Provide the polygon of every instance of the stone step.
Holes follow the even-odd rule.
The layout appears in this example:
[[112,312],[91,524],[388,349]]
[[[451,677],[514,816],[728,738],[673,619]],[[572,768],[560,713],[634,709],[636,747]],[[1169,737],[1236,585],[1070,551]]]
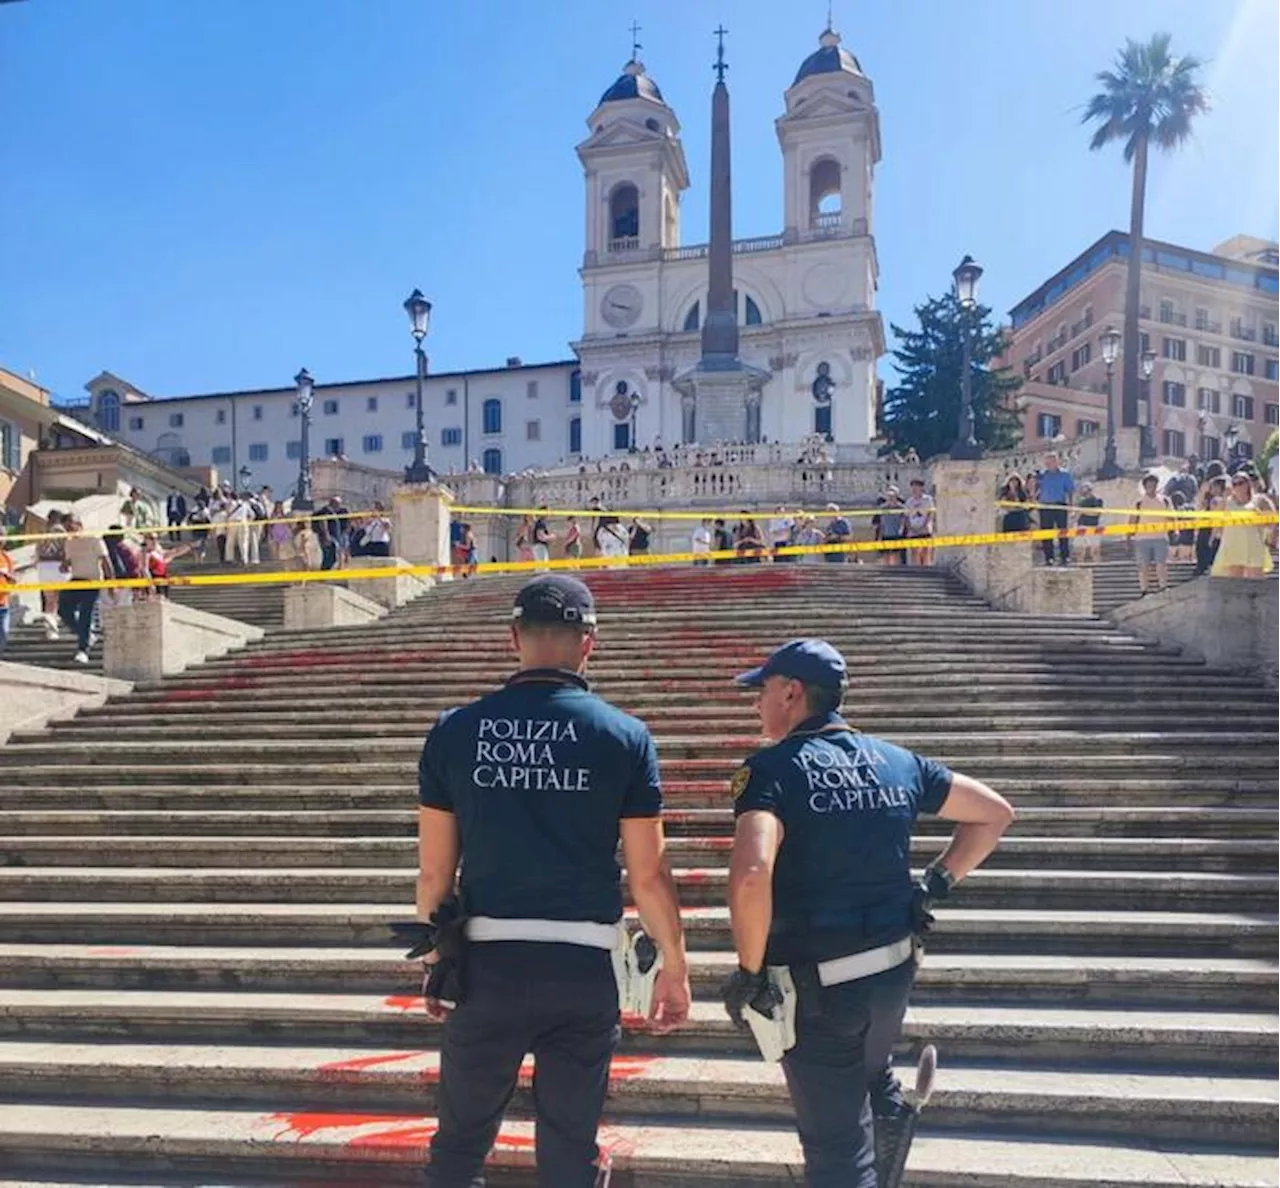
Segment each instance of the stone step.
[[[251,945],[387,947],[390,923],[410,916],[410,898],[396,906],[376,903],[164,902],[154,898],[137,903],[99,899],[53,902],[0,901],[0,935],[14,943],[73,943],[114,947],[159,944]],[[1274,960],[1277,952],[1277,920],[1272,905],[1260,912],[1137,909],[1125,901],[1090,910],[1039,909],[1024,905],[1017,908],[940,907],[930,942],[931,953],[1076,954],[1146,957],[1225,956]],[[727,908],[720,906],[682,908],[681,917],[692,949],[725,951],[730,947]]]
[[[142,837],[268,837],[309,838],[354,836],[416,838],[418,830],[417,809],[319,809],[315,804],[326,800],[328,794],[299,790],[298,799],[312,807],[293,810],[246,809],[99,810],[0,810],[0,838],[33,837],[137,838]],[[1271,808],[1152,808],[1122,807],[1072,808],[1024,806],[1018,807],[1017,831],[1047,837],[1214,838],[1265,838],[1272,846],[1280,813]],[[667,807],[663,815],[667,838],[728,837],[735,827],[731,808],[686,809]],[[929,837],[951,833],[951,823],[923,815],[916,822],[916,834]],[[66,792],[68,803],[81,801],[80,789]],[[397,796],[410,801],[411,788]]]
[[[192,1183],[237,1188],[231,1177],[251,1177],[253,1187],[305,1177],[310,1185],[381,1188],[420,1183],[427,1145],[437,1123],[418,1106],[410,1114],[358,1115],[302,1107],[292,1110],[138,1108],[126,1105],[95,1107],[42,1104],[0,1105],[0,1149],[12,1170],[40,1175],[89,1173],[102,1188],[126,1188],[130,1181],[98,1178],[103,1163],[145,1176],[159,1173],[170,1188]],[[1201,1147],[1180,1137],[1155,1144],[1123,1136],[1056,1141],[1045,1134],[1005,1135],[922,1130],[908,1162],[912,1185],[921,1188],[1244,1188],[1273,1188],[1278,1166],[1273,1149]],[[684,1119],[630,1124],[608,1120],[598,1139],[616,1173],[614,1181],[636,1188],[693,1188],[709,1184],[761,1188],[799,1181],[803,1162],[792,1126],[763,1123],[745,1128]],[[515,1117],[503,1123],[488,1170],[493,1188],[532,1184],[533,1124]],[[67,1188],[44,1178],[45,1188]]]
[[[282,1100],[306,1101],[309,1108],[371,1113],[433,1108],[439,1067],[437,1053],[398,1047],[391,1051],[351,1045],[206,1048],[158,1043],[68,1044],[0,1043],[0,1091],[10,1098],[17,1091],[40,1102],[94,1099],[100,1104],[267,1104]],[[1005,1133],[1106,1134],[1153,1140],[1176,1138],[1202,1142],[1265,1143],[1275,1126],[1276,1106],[1271,1081],[1240,1075],[1165,1075],[1152,1071],[1111,1074],[1099,1071],[1033,1070],[955,1064],[948,1066],[930,1104],[934,1128],[999,1130]],[[626,1050],[625,1039],[610,1076],[606,1116],[623,1122],[697,1114],[706,1121],[787,1122],[791,1114],[780,1069],[747,1054],[709,1058]],[[528,1061],[513,1103],[517,1115],[531,1111]]]
[[[214,1060],[248,1040],[282,1045],[287,1054],[314,1045],[385,1045],[422,1050],[434,1061],[441,1029],[424,1015],[419,995],[387,995],[127,990],[4,989],[0,991],[0,1038],[22,1042],[0,1043],[0,1097],[53,1095],[52,1087],[36,1083],[33,1070],[6,1067],[16,1048],[50,1057],[70,1044],[101,1040],[117,1043],[212,1044]],[[915,1004],[907,1010],[898,1053],[912,1058],[928,1042],[945,1054],[954,1077],[961,1062],[979,1062],[1018,1075],[1020,1066],[1056,1066],[1064,1059],[1102,1079],[1119,1071],[1200,1070],[1227,1076],[1274,1073],[1276,1042],[1275,1012],[1239,1012],[954,1004]],[[714,1098],[734,1097],[733,1082],[759,1083],[759,1073],[777,1074],[768,1083],[782,1089],[781,1069],[760,1062],[750,1035],[733,1027],[719,1000],[694,1001],[687,1026],[669,1036],[654,1036],[642,1020],[623,1018],[621,1051],[636,1060],[665,1060],[670,1054],[699,1055],[707,1066],[719,1064],[716,1053],[733,1053],[732,1069],[720,1087],[707,1086],[701,1111],[711,1116],[725,1110]],[[390,1109],[402,1104],[358,1094],[343,1101],[349,1108]],[[117,1082],[117,1094],[142,1097],[144,1093],[121,1074],[103,1070],[98,1079]],[[70,1078],[83,1084],[74,1092],[93,1096],[102,1088],[85,1084],[93,1076],[86,1068]],[[685,1102],[671,1100],[650,1107],[658,1112],[685,1113]],[[319,1086],[296,1085],[290,1091],[305,1095]],[[206,1087],[192,1086],[193,1097],[207,1099]],[[110,1064],[109,1048],[98,1052]],[[249,1096],[242,1084],[235,1096]],[[790,1113],[779,1099],[782,1117]]]
[[[217,868],[0,866],[0,901],[69,902],[95,900],[129,903],[161,899],[171,902],[271,903],[413,903],[416,867],[393,869],[347,867],[262,869],[222,867]],[[954,893],[957,903],[974,908],[999,908],[1015,903],[1024,908],[1052,910],[1104,909],[1121,904],[1125,910],[1262,912],[1274,908],[1278,882],[1275,874],[1228,874],[1176,871],[996,869],[983,868],[970,875]],[[707,906],[724,902],[728,870],[722,868],[678,868],[672,871],[682,905]]]
[[[202,945],[87,946],[79,944],[0,944],[0,986],[15,989],[204,990],[311,993],[364,993],[402,996],[420,993],[421,967],[417,961],[404,961],[398,951],[381,952],[357,948],[213,947]],[[1202,957],[1102,957],[939,952],[932,944],[916,976],[912,1000],[917,1003],[958,1002],[1064,1005],[1202,1008],[1209,1001],[1219,1010],[1267,1010],[1275,1005],[1278,969],[1272,961],[1256,958]],[[691,954],[691,978],[697,995],[714,998],[723,979],[736,967],[736,956],[730,951],[696,951]]]
[[[225,868],[251,865],[260,870],[363,867],[408,870],[417,862],[416,838],[346,837],[264,837],[240,836],[189,838],[184,836],[116,838],[105,848],[100,837],[0,837],[0,868],[97,867]],[[1087,870],[1270,873],[1277,867],[1275,839],[1123,838],[1041,837],[1017,823],[982,869],[1064,871],[1074,875]],[[706,837],[695,836],[670,838],[667,850],[672,864],[719,870],[727,869],[732,841],[730,836]],[[911,847],[912,860],[922,866],[944,850],[945,836],[916,837]]]

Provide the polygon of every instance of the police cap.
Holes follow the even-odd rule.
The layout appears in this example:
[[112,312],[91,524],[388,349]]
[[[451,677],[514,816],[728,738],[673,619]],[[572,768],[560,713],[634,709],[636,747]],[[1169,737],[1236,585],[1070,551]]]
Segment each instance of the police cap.
[[746,687],[762,687],[768,677],[777,675],[796,680],[808,685],[841,690],[845,686],[847,670],[844,658],[832,645],[821,639],[800,639],[791,641],[774,651],[764,664],[738,676],[735,682]]
[[523,586],[517,595],[512,613],[513,622],[524,624],[575,625],[594,627],[596,623],[594,599],[588,587],[580,581],[567,575],[546,575],[534,578]]

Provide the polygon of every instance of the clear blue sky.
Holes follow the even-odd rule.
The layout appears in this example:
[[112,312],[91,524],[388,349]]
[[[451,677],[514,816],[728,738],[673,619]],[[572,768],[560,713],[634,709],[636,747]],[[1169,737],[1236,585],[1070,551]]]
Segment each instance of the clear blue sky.
[[[736,235],[749,237],[781,229],[780,157],[773,127],[784,91],[825,23],[825,0],[671,0],[444,3],[431,0],[32,0],[0,7],[0,261],[0,363],[71,398],[104,367],[157,396],[284,384],[304,364],[323,382],[407,372],[412,361],[401,300],[416,284],[436,302],[429,350],[435,370],[496,365],[514,353],[529,361],[564,357],[581,324],[582,183],[574,146],[585,134],[585,119],[628,57],[630,20],[642,23],[643,59],[682,121],[693,183],[684,205],[685,242],[705,238],[707,134],[714,25],[730,26]],[[836,25],[876,85],[885,154],[877,178],[876,231],[886,322],[908,320],[913,304],[945,287],[960,255],[970,251],[985,267],[983,299],[1002,312],[1108,228],[1126,226],[1129,178],[1117,151],[1090,155],[1078,110],[1125,36],[1170,30],[1176,50],[1204,56],[1214,107],[1183,154],[1154,164],[1148,198],[1148,235],[1206,248],[1236,232],[1276,235],[1278,157],[1276,0],[876,0],[835,0]]]

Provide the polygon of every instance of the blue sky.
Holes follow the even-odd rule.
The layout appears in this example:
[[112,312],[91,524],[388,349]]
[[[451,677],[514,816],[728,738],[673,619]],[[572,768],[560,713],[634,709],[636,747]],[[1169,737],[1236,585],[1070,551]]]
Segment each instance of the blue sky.
[[[323,382],[408,372],[412,348],[400,302],[416,284],[436,302],[429,351],[435,370],[566,357],[581,324],[582,179],[573,146],[585,136],[585,119],[628,56],[631,20],[640,20],[644,61],[681,119],[692,178],[682,215],[685,242],[704,239],[713,27],[722,19],[730,28],[736,235],[768,234],[781,228],[781,160],[773,127],[785,89],[825,23],[826,0],[666,0],[455,3],[403,0],[32,0],[0,7],[0,111],[4,112],[0,193],[0,362],[69,398],[104,367],[159,395],[283,385],[304,364]],[[1176,50],[1203,56],[1214,108],[1180,156],[1154,163],[1148,197],[1148,235],[1206,249],[1237,231],[1276,236],[1278,171],[1277,7],[1273,0],[876,0],[835,0],[835,24],[875,84],[884,144],[874,211],[885,322],[909,320],[912,305],[945,287],[960,255],[970,251],[986,268],[982,298],[1002,312],[1109,228],[1126,226],[1129,178],[1117,151],[1090,155],[1078,110],[1125,36],[1170,30]]]

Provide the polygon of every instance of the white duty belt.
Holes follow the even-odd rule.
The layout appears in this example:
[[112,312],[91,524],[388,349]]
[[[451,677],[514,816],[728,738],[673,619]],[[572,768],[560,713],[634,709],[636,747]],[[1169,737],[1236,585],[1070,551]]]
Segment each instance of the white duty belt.
[[862,979],[897,967],[913,957],[916,942],[912,934],[896,942],[865,951],[818,963],[817,968],[820,984],[825,987]]

